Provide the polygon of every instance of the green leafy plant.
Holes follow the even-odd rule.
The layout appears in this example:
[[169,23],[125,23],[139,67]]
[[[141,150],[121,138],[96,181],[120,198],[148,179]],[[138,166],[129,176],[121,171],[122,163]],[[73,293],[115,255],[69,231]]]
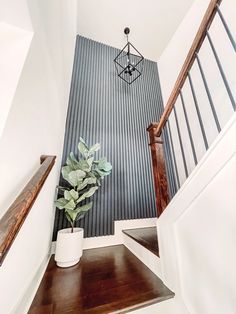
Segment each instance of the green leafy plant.
[[63,193],[65,197],[58,198],[55,203],[58,209],[64,209],[66,217],[71,225],[71,231],[72,233],[76,221],[82,219],[87,212],[92,208],[92,201],[81,206],[81,202],[90,197],[96,192],[101,184],[101,180],[106,176],[110,174],[113,166],[104,157],[98,160],[94,160],[94,155],[101,147],[99,143],[89,147],[81,137],[78,146],[78,150],[81,156],[81,157],[78,161],[72,151],[69,155],[66,161],[66,165],[62,167],[61,173],[64,179],[69,183],[69,187],[65,186],[65,187],[60,186],[58,187]]

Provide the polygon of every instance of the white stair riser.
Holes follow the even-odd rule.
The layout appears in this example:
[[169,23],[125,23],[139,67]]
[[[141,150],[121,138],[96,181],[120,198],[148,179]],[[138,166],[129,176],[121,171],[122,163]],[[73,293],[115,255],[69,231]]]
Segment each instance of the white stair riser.
[[161,268],[160,258],[138,243],[127,235],[123,234],[123,242],[126,247],[143,263],[156,275],[160,278],[162,279],[162,275]]

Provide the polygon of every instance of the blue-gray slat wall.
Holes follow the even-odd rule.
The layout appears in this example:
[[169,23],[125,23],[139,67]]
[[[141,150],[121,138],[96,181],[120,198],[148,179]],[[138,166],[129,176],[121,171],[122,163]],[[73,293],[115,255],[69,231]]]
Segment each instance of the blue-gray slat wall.
[[[66,156],[72,151],[77,152],[77,146],[80,136],[90,144],[100,142],[102,146],[101,156],[106,156],[113,166],[112,174],[104,179],[101,189],[93,198],[94,204],[92,209],[78,225],[85,228],[85,237],[109,235],[114,233],[114,220],[133,219],[155,217],[156,213],[152,171],[150,152],[148,144],[148,134],[146,129],[150,122],[158,120],[163,109],[158,74],[157,63],[148,60],[144,60],[144,68],[142,76],[129,86],[116,75],[113,60],[120,50],[114,48],[77,35],[77,37],[68,111],[64,143],[64,148],[62,164],[65,164]],[[55,219],[54,234],[55,240],[57,231],[68,226],[62,211],[57,210]]]

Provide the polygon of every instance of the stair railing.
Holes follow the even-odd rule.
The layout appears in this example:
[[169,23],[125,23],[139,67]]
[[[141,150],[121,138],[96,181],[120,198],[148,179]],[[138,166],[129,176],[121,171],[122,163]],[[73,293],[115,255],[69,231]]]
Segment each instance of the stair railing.
[[[166,207],[171,197],[177,192],[181,185],[179,176],[170,125],[168,119],[172,113],[175,123],[185,175],[186,179],[189,175],[189,171],[186,160],[184,144],[181,135],[181,131],[179,125],[177,112],[175,107],[177,100],[180,100],[183,112],[195,166],[198,162],[195,145],[192,134],[191,127],[188,117],[184,96],[183,87],[187,80],[190,88],[201,132],[206,151],[209,145],[202,118],[202,114],[199,108],[198,101],[194,85],[194,81],[191,74],[191,69],[194,63],[197,65],[204,87],[218,133],[222,130],[217,113],[204,71],[199,55],[199,51],[204,41],[207,40],[225,87],[232,106],[232,111],[236,111],[236,103],[232,92],[209,31],[211,25],[215,16],[218,15],[234,51],[236,53],[236,45],[233,36],[221,11],[220,6],[222,0],[211,0],[184,63],[163,112],[159,122],[150,124],[147,130],[149,133],[152,161],[153,165],[154,183],[156,195],[157,215],[159,217]],[[167,165],[164,158],[167,154],[172,168],[172,174],[167,176]],[[169,153],[164,151],[164,144],[167,139],[170,146]]]
[[40,157],[40,161],[41,165],[37,171],[12,204],[0,220],[0,267],[3,261],[7,254],[19,231],[25,220],[37,197],[44,184],[44,183],[50,172],[55,162],[56,156],[50,156],[44,155]]

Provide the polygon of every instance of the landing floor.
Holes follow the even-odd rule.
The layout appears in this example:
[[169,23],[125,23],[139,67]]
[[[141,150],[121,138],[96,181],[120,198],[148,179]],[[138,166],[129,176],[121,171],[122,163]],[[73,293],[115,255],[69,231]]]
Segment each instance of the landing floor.
[[29,311],[30,314],[35,314],[94,313],[126,313],[132,310],[171,298],[173,294],[160,280],[123,245],[117,245],[103,248],[84,250],[83,256],[80,261],[76,266],[65,269],[58,268],[54,261],[54,255],[51,259],[36,295]]

